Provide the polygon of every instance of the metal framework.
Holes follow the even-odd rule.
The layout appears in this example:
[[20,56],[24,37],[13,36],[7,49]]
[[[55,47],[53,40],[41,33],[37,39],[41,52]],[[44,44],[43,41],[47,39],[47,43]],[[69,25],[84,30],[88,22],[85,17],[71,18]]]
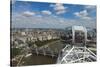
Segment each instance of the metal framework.
[[[70,63],[83,62],[89,62],[96,61],[96,55],[90,50],[86,47],[87,35],[87,29],[85,27],[81,26],[73,26],[72,29],[72,42],[73,46],[69,45],[71,44],[67,45],[66,46],[64,49],[63,48],[59,55],[57,61],[57,63],[63,64],[64,63]],[[75,33],[76,31],[81,32],[85,33],[84,34],[84,39],[82,40],[85,40],[81,43],[77,43],[79,44],[78,46],[76,42],[75,41]],[[79,47],[79,45],[80,45],[80,46]]]
[[84,42],[86,45],[87,37],[87,29],[85,27],[81,26],[72,26],[72,42],[75,46],[76,41],[75,43],[75,36],[76,34],[75,33],[76,31],[81,32],[85,33],[84,34]]
[[96,61],[96,55],[91,51],[87,48],[85,47],[78,47],[74,46],[70,49],[69,50],[66,48],[70,47],[69,46],[65,47],[62,51],[62,54],[59,54],[59,56],[57,62],[58,63],[62,64],[65,63],[70,63],[83,62],[89,62]]

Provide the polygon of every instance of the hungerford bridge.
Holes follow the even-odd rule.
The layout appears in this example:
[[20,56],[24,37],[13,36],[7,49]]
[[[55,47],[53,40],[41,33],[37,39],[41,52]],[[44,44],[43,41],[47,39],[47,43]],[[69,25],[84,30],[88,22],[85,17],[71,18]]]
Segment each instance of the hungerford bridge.
[[[71,30],[72,28],[71,32],[72,30],[72,46],[71,48],[71,44],[65,46],[67,47],[63,48],[58,57],[57,62],[58,64],[69,63],[85,62],[89,62],[96,61],[96,59],[97,59],[95,54],[85,46],[88,44],[86,43],[87,41],[87,29],[85,27],[81,26],[72,26]],[[76,32],[79,33],[83,33],[84,35],[83,39],[81,43],[77,43],[75,39],[78,38],[75,36],[77,36]]]

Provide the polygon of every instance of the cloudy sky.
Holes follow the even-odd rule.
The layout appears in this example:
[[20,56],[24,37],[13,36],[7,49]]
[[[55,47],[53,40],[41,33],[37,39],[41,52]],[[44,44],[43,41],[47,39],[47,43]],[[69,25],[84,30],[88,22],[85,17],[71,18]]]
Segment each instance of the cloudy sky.
[[88,27],[96,28],[96,6],[90,5],[83,5],[63,4],[50,3],[36,2],[21,1],[17,1],[13,0],[12,4],[11,5],[12,9],[11,10],[12,18],[11,22],[12,20],[12,27],[17,28],[65,28],[69,26],[78,25],[82,25]]

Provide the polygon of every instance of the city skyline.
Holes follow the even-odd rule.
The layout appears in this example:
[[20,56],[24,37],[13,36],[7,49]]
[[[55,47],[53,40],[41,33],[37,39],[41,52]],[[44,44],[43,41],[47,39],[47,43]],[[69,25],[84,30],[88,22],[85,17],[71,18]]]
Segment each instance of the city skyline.
[[72,4],[74,5],[70,4],[63,4],[59,3],[61,4],[52,3],[36,2],[22,1],[18,1],[16,0],[15,2],[11,4],[12,8],[11,10],[12,14],[12,28],[65,28],[69,26],[77,25],[81,25],[87,27],[96,28],[96,6],[92,5],[80,5]]

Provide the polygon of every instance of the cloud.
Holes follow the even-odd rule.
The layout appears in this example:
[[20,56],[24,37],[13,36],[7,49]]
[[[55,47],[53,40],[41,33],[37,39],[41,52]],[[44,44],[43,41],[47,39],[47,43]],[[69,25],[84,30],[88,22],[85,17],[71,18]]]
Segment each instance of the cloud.
[[24,12],[23,13],[24,16],[29,16],[27,17],[35,15],[37,13],[29,11],[26,11]]
[[66,9],[68,8],[63,6],[65,5],[58,3],[54,5],[52,4],[51,3],[50,7],[53,7],[54,11],[55,9],[56,14],[62,14],[66,12],[67,10]]
[[94,6],[90,5],[92,6],[89,5],[84,7],[87,9],[91,9],[89,10],[93,9],[91,10],[96,9],[96,6]]
[[48,10],[47,10],[40,11],[43,13],[41,14],[50,15],[52,14],[52,12]]
[[91,6],[89,5],[87,6],[85,6],[84,9],[85,9],[90,13],[88,14],[93,15],[93,13],[96,17],[96,6],[92,5]]
[[44,16],[40,15],[36,15],[36,17],[40,17],[40,18]]
[[91,19],[91,17],[89,17],[89,15],[87,11],[88,10],[82,10],[84,11],[76,12],[75,11],[74,15],[82,19]]
[[69,26],[78,25],[83,25],[83,26],[95,28],[96,26],[95,20],[89,20],[77,19],[79,20],[75,19],[67,19],[58,17],[50,16],[46,17],[48,16],[39,17],[35,15],[36,16],[32,16],[28,17],[19,13],[18,14],[14,14],[12,17],[12,27],[19,28],[65,28]]
[[86,10],[82,10],[84,11],[76,12],[74,13],[76,16],[81,17],[89,15],[88,14]]

